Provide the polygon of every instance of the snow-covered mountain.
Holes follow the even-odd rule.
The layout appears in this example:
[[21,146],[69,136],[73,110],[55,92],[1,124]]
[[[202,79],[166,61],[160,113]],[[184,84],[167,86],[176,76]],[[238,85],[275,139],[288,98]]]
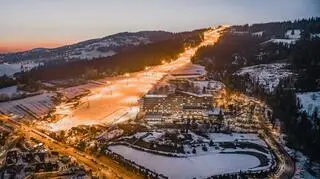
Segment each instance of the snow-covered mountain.
[[9,63],[25,61],[33,61],[42,62],[54,60],[76,60],[91,59],[111,56],[117,53],[134,47],[142,44],[146,44],[162,40],[165,40],[173,37],[173,33],[162,31],[142,31],[133,33],[126,32],[108,36],[101,38],[89,40],[74,44],[51,49],[45,48],[38,48],[27,51],[14,53],[4,54],[0,54],[0,61],[8,62]]

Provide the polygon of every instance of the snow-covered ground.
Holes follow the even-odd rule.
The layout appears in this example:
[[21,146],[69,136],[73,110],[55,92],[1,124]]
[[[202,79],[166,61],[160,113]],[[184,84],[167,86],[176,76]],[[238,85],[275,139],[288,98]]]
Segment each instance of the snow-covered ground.
[[17,90],[17,86],[9,86],[11,87],[1,88],[0,91],[0,95],[3,94],[9,96],[7,97],[12,97],[14,95],[18,93],[19,93],[21,92]]
[[[320,176],[320,164],[315,162],[307,164],[311,161],[310,160],[310,158],[309,158],[299,151],[292,149],[286,146],[286,145],[287,141],[283,138],[287,135],[281,134],[278,139],[279,142],[284,146],[285,146],[284,148],[290,156],[296,159],[295,164],[296,165],[295,172],[293,178],[294,179],[299,179],[303,178],[312,179],[320,178],[315,176],[316,175]],[[310,170],[312,170],[312,175],[310,171]]]
[[225,86],[222,82],[216,81],[210,80],[212,81],[192,81],[194,85],[198,87],[198,88],[202,90],[204,87],[209,90],[213,90],[217,91],[222,89],[226,87]]
[[289,39],[300,39],[301,37],[301,30],[297,29],[291,29],[293,30],[289,30],[285,33],[285,37]]
[[101,86],[100,84],[96,83],[90,83],[92,82],[85,84],[71,87],[62,89],[57,92],[61,93],[64,96],[69,99],[75,98],[76,97],[87,93],[91,91],[90,90]]
[[290,47],[290,46],[295,44],[297,40],[298,39],[271,39],[269,40],[264,42],[261,44],[272,43],[279,44],[283,44],[288,47]]
[[205,178],[213,175],[236,172],[249,170],[259,166],[260,164],[259,159],[253,156],[244,154],[231,154],[213,153],[209,153],[202,155],[198,155],[190,157],[182,157],[180,158],[157,155],[135,149],[126,146],[120,145],[116,145],[114,146],[110,146],[109,149],[114,152],[151,170],[169,177],[175,179],[185,179],[197,177],[198,178]]
[[114,129],[116,130],[107,131],[103,133],[99,136],[97,137],[99,138],[103,138],[108,140],[113,139],[122,135],[124,131],[121,129]]
[[0,112],[7,114],[12,114],[17,115],[23,117],[41,117],[45,115],[55,106],[52,105],[54,105],[51,99],[52,96],[56,94],[52,93],[45,93],[43,94],[42,94],[22,99],[5,102],[0,103]]
[[310,34],[311,39],[320,38],[320,33],[316,33],[314,34]]
[[38,65],[40,64],[31,62],[29,63],[16,63],[10,64],[6,63],[0,64],[0,76],[7,75],[7,76],[11,76],[16,73],[19,72],[21,72],[21,70],[28,71],[37,66],[40,66]]
[[263,35],[264,31],[258,31],[260,32],[255,32],[251,34],[252,36],[257,37],[261,37]]
[[261,145],[267,147],[266,143],[258,137],[258,134],[252,133],[233,133],[229,134],[219,133],[210,133],[209,135],[210,139],[214,142],[236,142],[234,141],[243,142],[249,142]]
[[138,46],[136,45],[151,43],[151,42],[148,38],[141,36],[127,34],[129,35],[115,37],[111,37],[103,39],[97,42],[86,45],[78,48],[72,49],[72,51],[67,51],[66,56],[66,58],[71,59],[90,59],[111,56],[117,53],[111,49],[126,46]]
[[203,66],[190,63],[178,69],[171,73],[171,75],[175,76],[175,78],[192,78],[202,76],[206,74],[208,72],[204,69],[206,68]]
[[263,86],[266,91],[272,93],[277,86],[278,86],[281,79],[284,79],[294,74],[287,69],[286,68],[287,64],[285,63],[274,63],[270,64],[263,64],[252,66],[242,68],[234,74],[236,75],[243,76],[247,74],[249,75],[249,77],[253,83],[258,82],[259,85]]
[[311,92],[297,93],[297,97],[299,100],[302,107],[301,111],[305,111],[310,117],[312,115],[315,109],[317,109],[318,114],[320,114],[320,91],[316,92]]

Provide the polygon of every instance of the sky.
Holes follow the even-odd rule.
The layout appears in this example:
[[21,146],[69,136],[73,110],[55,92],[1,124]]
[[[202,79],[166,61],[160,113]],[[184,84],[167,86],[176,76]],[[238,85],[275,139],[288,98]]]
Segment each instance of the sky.
[[6,52],[26,50],[38,47],[48,47],[50,48],[73,43],[93,38],[98,38],[120,32],[129,31],[152,30],[163,30],[175,32],[190,30],[222,24],[238,24],[266,22],[275,21],[290,20],[315,16],[320,17],[320,0],[209,0],[0,0],[0,52]]

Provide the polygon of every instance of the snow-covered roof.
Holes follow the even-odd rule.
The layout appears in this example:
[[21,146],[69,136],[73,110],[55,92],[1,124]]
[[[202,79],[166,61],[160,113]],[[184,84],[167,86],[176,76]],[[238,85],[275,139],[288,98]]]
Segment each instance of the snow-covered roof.
[[213,95],[211,94],[198,94],[190,92],[178,90],[176,91],[179,92],[189,95],[197,97],[213,97]]
[[164,94],[163,94],[147,94],[146,93],[145,98],[164,98],[168,96]]

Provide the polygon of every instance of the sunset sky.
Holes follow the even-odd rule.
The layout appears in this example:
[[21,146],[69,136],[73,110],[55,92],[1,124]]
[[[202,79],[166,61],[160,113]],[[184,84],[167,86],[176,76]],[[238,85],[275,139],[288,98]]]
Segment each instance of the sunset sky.
[[159,1],[147,0],[0,0],[0,52],[18,51],[40,47],[55,47],[80,41],[92,38],[97,38],[116,33],[126,31],[153,30],[183,31],[206,27],[218,24],[237,24],[263,22],[279,20],[285,20],[305,17],[320,16],[320,0],[270,0],[266,1],[250,0],[163,0]]

